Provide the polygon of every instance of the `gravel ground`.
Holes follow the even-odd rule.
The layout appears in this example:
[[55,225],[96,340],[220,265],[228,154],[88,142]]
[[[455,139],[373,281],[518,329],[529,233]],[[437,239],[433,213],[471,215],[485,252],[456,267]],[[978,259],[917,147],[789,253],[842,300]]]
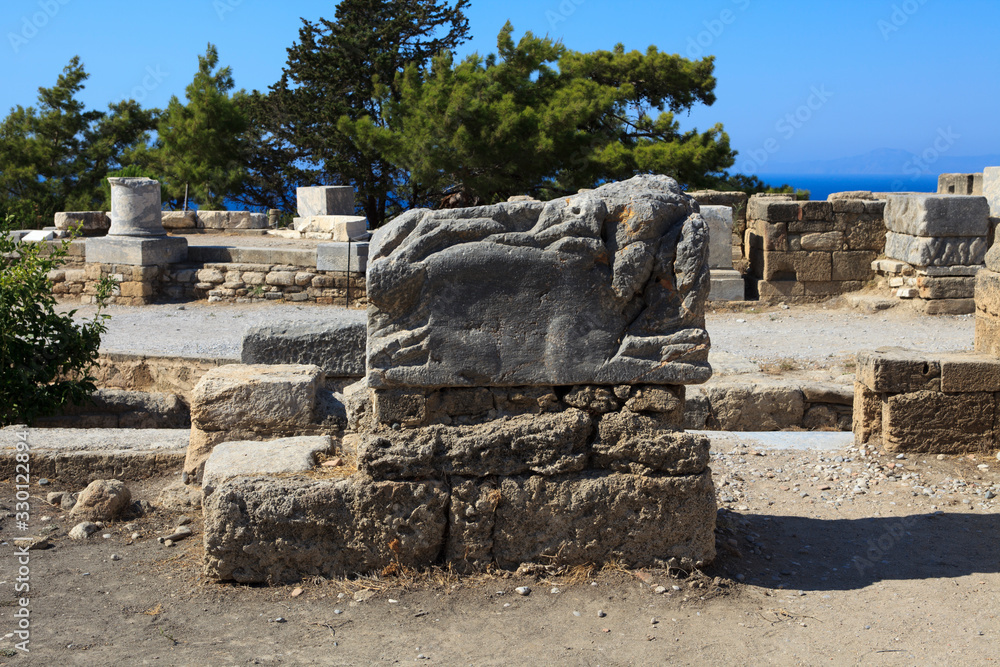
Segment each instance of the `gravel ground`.
[[[736,356],[757,363],[773,363],[788,360],[820,367],[839,365],[860,350],[888,346],[903,346],[929,352],[972,351],[975,319],[971,315],[927,317],[900,307],[871,315],[848,309],[828,309],[821,306],[792,306],[787,308],[769,307],[763,312],[716,312],[707,314],[707,327],[712,338],[713,352]],[[321,321],[346,314],[343,308],[305,304],[227,304],[192,302],[182,307],[174,304],[139,307],[111,307],[106,311],[112,316],[102,346],[109,351],[167,355],[239,358],[242,336],[252,326],[290,320]],[[78,317],[92,317],[94,307],[84,306],[78,308]],[[363,318],[364,310],[352,310],[349,316]]]

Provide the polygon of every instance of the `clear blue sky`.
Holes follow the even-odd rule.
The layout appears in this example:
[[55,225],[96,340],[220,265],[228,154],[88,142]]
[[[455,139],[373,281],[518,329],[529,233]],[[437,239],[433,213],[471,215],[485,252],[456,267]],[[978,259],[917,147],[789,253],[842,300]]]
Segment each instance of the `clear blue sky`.
[[[715,54],[718,101],[711,107],[698,107],[681,120],[683,130],[723,123],[739,155],[737,170],[755,155],[776,162],[835,158],[861,154],[876,148],[906,149],[917,154],[932,146],[942,130],[952,135],[946,152],[955,156],[1000,153],[1000,82],[995,70],[1000,60],[1000,3],[983,0],[841,0],[837,1],[713,0],[702,2],[650,0],[473,0],[469,15],[474,40],[461,51],[494,52],[496,35],[506,20],[513,21],[516,37],[528,30],[557,38],[575,50],[609,49],[621,41],[628,50],[651,46],[688,56]],[[165,106],[171,95],[182,95],[208,42],[218,45],[221,63],[231,65],[238,88],[263,90],[279,78],[288,47],[297,39],[301,19],[333,18],[336,3],[310,0],[176,0],[156,3],[115,0],[4,0],[0,12],[0,114],[17,104],[34,105],[38,86],[50,86],[70,58],[78,53],[91,77],[82,96],[88,106],[102,108],[121,97],[142,97],[146,106]]]

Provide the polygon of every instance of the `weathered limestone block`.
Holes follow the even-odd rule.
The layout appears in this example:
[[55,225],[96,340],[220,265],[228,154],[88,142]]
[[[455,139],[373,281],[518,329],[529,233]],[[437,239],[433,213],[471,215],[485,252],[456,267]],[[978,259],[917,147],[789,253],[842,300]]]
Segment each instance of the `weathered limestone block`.
[[975,312],[975,304],[974,299],[970,298],[962,299],[956,299],[940,298],[942,299],[920,300],[915,301],[914,304],[921,312],[927,315],[955,315],[970,314]]
[[985,167],[983,175],[982,193],[986,198],[990,207],[990,215],[996,217],[1000,216],[1000,167]]
[[950,173],[948,174],[940,174],[938,180],[938,194],[969,195],[983,195],[983,173]]
[[366,316],[362,311],[345,310],[335,318],[320,323],[312,322],[286,322],[276,325],[262,325],[251,328],[243,337],[241,359],[244,364],[308,364],[321,367],[328,378],[337,377],[362,377],[365,373]]
[[920,391],[941,391],[941,368],[938,360],[920,352],[901,348],[886,347],[871,351],[861,351],[857,353],[855,374],[858,382],[862,383],[876,393],[908,393]]
[[991,355],[975,354],[948,354],[940,356],[941,372],[941,391],[948,393],[983,392],[1000,392],[1000,358]]
[[593,445],[592,467],[627,473],[648,475],[660,473],[671,475],[685,475],[698,474],[705,470],[709,461],[709,443],[708,438],[678,431],[682,424],[673,417],[641,415],[624,410],[618,413],[610,413],[602,417],[598,429],[599,436]]
[[835,231],[821,233],[809,233],[801,235],[800,244],[801,249],[805,251],[822,251],[829,252],[844,250],[844,232]]
[[302,430],[311,426],[316,416],[317,397],[325,379],[321,367],[305,365],[251,365],[233,364],[216,368],[205,373],[192,392],[191,405],[192,432],[184,470],[191,476],[199,479],[204,464],[214,447],[221,442],[243,440],[261,440],[263,435],[300,435]]
[[723,382],[706,386],[700,389],[708,399],[712,413],[708,424],[715,430],[736,431],[775,431],[801,425],[804,413],[804,402],[802,393],[798,388],[776,383],[772,384],[764,381],[756,381],[733,384]]
[[732,250],[733,212],[729,206],[700,206],[700,212],[708,227],[710,240],[709,247],[709,268],[731,270],[733,267]]
[[827,252],[802,252],[772,252],[765,254],[763,278],[768,281],[784,281],[794,280],[800,282],[817,282],[830,281],[832,277],[832,265],[831,254]]
[[996,356],[1000,356],[1000,317],[977,309],[975,323],[975,341],[974,346],[977,353]]
[[337,271],[365,273],[367,268],[369,248],[370,244],[366,241],[350,243],[343,242],[329,243],[322,243],[317,245],[316,269],[322,271]]
[[313,186],[311,187],[298,187],[296,191],[297,199],[297,212],[299,217],[339,215],[337,216],[350,216],[355,214],[355,194],[352,186]]
[[111,205],[109,235],[132,237],[161,237],[165,235],[161,217],[160,183],[150,178],[121,178],[113,177],[108,179],[111,187]]
[[995,316],[1000,316],[1000,273],[993,270],[986,269],[982,269],[975,275],[975,285],[974,296],[978,310],[988,313]]
[[293,220],[293,228],[297,231],[307,234],[313,233],[329,235],[329,240],[337,242],[346,242],[350,240],[363,241],[368,238],[368,221],[364,216],[316,215],[305,217],[298,217]]
[[330,452],[333,447],[333,440],[328,436],[301,436],[273,440],[265,442],[255,441],[224,442],[214,448],[205,465],[202,481],[202,487],[205,494],[209,494],[224,481],[234,477],[258,475],[271,475],[304,472],[315,466],[317,454]]
[[101,211],[88,211],[86,212],[56,212],[54,218],[54,225],[58,231],[67,231],[78,230],[83,237],[105,235],[110,228],[111,224],[109,213]]
[[792,195],[763,196],[755,195],[749,198],[748,220],[759,220],[773,223],[778,222],[791,222],[800,220],[801,208]]
[[899,260],[917,267],[962,265],[967,266],[983,264],[987,248],[985,235],[981,237],[919,237],[889,231],[886,237],[885,253],[888,258]]
[[368,374],[371,387],[509,386],[643,383],[676,385],[707,381],[711,371],[706,358],[710,341],[704,327],[704,305],[709,288],[706,224],[672,178],[643,176],[547,203],[527,202],[466,209],[409,211],[378,230],[372,240],[367,284],[369,303]]
[[211,578],[246,583],[289,583],[313,576],[334,577],[381,570],[392,563],[407,567],[420,567],[436,561],[443,548],[447,522],[448,492],[440,481],[401,482],[377,481],[357,475],[336,481],[292,478],[270,479],[255,477],[237,477],[220,484],[204,503],[205,574]]
[[[514,477],[498,480],[497,487],[487,493],[499,492],[500,498],[494,513],[492,557],[501,568],[512,568],[530,562],[560,565],[574,565],[618,561],[627,567],[665,567],[673,557],[690,565],[710,562],[716,554],[714,533],[716,502],[710,471],[698,475],[686,476],[648,476],[613,473],[596,473],[566,477]],[[448,541],[465,542],[465,536],[451,530]],[[476,542],[482,543],[483,537],[477,536]],[[451,547],[450,552],[458,552],[459,548]]]
[[[564,399],[566,404],[586,411],[592,414],[601,414],[617,411],[621,406],[621,402],[613,390],[607,387],[584,385],[579,385],[573,387]],[[625,388],[630,392],[631,388]]]
[[885,224],[888,231],[911,236],[924,237],[985,237],[989,230],[989,204],[985,197],[976,196],[917,194],[889,195],[885,210]]
[[759,281],[758,286],[759,295],[761,300],[769,300],[790,297],[803,297],[812,298],[836,295],[861,289],[863,285],[861,281],[835,281],[813,282],[801,282],[794,280],[777,280],[775,281]]
[[197,216],[197,212],[192,210],[187,211],[162,211],[161,216],[161,220],[162,224],[165,229],[193,229],[198,227]]
[[647,386],[630,387],[629,396],[625,402],[625,408],[633,412],[646,412],[663,414],[674,423],[678,424],[682,421],[684,408],[684,386],[677,387]]
[[582,411],[572,408],[563,412],[496,419],[481,424],[453,426],[435,425],[417,429],[379,430],[362,438],[358,453],[358,464],[361,471],[377,479],[412,479],[444,474],[477,477],[534,473],[548,475],[582,471],[586,466],[589,453],[588,441],[593,430],[593,421]]
[[938,277],[917,275],[916,284],[920,298],[927,299],[970,299],[974,297],[975,291],[975,278],[967,276],[963,277]]
[[883,221],[880,217],[874,220],[857,220],[846,226],[845,239],[847,247],[853,251],[870,251],[880,254],[884,251],[886,236],[886,229]]
[[865,444],[877,437],[881,437],[882,425],[882,400],[880,395],[870,389],[864,384],[856,381],[853,408],[853,425],[852,429],[857,444]]
[[929,390],[888,396],[883,403],[882,441],[886,451],[955,454],[989,452],[995,447],[995,426],[996,394],[989,392],[948,394]]
[[874,273],[871,269],[871,264],[877,257],[877,253],[872,251],[846,251],[832,253],[831,277],[833,281],[867,281],[874,277]]

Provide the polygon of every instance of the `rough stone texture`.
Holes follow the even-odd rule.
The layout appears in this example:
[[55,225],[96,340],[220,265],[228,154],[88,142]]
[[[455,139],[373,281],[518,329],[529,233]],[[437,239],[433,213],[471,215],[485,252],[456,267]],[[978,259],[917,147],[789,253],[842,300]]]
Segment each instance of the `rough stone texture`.
[[741,274],[735,270],[725,270],[713,269],[711,272],[711,286],[709,296],[709,301],[739,301],[745,299],[745,282]]
[[983,195],[983,173],[950,173],[948,174],[940,174],[938,180],[938,194],[969,195]]
[[154,502],[154,507],[180,511],[191,509],[201,509],[203,493],[200,488],[186,484],[179,479],[164,487],[158,495]]
[[989,230],[989,204],[985,197],[976,196],[917,194],[889,195],[885,209],[885,224],[888,231],[917,237],[985,237]]
[[33,425],[37,427],[56,428],[116,428],[149,429],[157,428],[178,429],[190,426],[190,410],[181,397],[175,394],[164,394],[112,389],[97,389],[82,406],[66,405],[60,415],[37,419]]
[[161,223],[166,230],[181,229],[194,229],[198,227],[197,215],[196,211],[191,210],[187,211],[161,211]]
[[764,381],[756,381],[747,383],[720,383],[706,386],[700,389],[708,398],[712,412],[707,426],[712,430],[739,431],[773,431],[801,425],[803,418],[805,405],[802,393],[798,387]]
[[298,187],[296,191],[297,199],[297,212],[299,217],[337,215],[350,216],[355,214],[355,199],[353,186],[313,186],[311,187]]
[[707,226],[672,178],[641,176],[546,204],[530,202],[466,209],[408,212],[378,230],[372,240],[368,279],[369,316],[368,369],[370,386],[495,386],[647,383],[652,384],[686,384],[706,381],[711,373],[707,360],[709,341],[702,314],[708,291]]
[[330,243],[322,243],[317,245],[317,252],[316,269],[323,271],[340,271],[365,272],[367,267],[370,243],[366,241],[349,243],[344,242]]
[[222,484],[205,500],[204,512],[205,574],[217,580],[232,580],[242,583],[286,583],[312,576],[333,577],[378,571],[392,563],[407,567],[419,567],[436,561],[444,546],[449,494],[441,481],[404,482],[376,481],[357,475],[341,480],[234,478]]
[[958,277],[938,277],[917,275],[916,280],[916,285],[918,289],[920,298],[927,299],[970,299],[974,297],[975,291],[975,278],[970,276]]
[[366,317],[363,311],[346,310],[335,320],[321,323],[313,322],[283,322],[277,325],[252,327],[244,336],[241,357],[243,364],[307,364],[321,367],[328,377],[363,377],[365,372]]
[[707,438],[677,431],[680,425],[676,419],[660,415],[650,416],[624,411],[606,415],[601,418],[598,429],[599,438],[593,444],[592,467],[620,472],[647,475],[661,473],[669,475],[687,475],[698,474],[706,469],[709,459],[709,443]]
[[701,215],[708,227],[710,240],[709,245],[709,267],[713,269],[722,269],[729,270],[733,269],[732,248],[733,213],[730,206],[700,206]]
[[67,231],[78,230],[83,237],[100,236],[107,233],[111,225],[110,217],[108,213],[101,211],[90,211],[86,212],[57,212],[54,216],[54,225],[58,231]]
[[109,521],[121,517],[131,503],[131,492],[125,484],[118,480],[96,480],[91,483],[78,495],[76,503],[70,513],[73,517],[96,521]]
[[513,475],[531,472],[548,475],[581,471],[586,467],[589,451],[588,440],[593,428],[593,421],[583,412],[575,408],[559,413],[521,416],[491,420],[483,424],[464,426],[429,426],[418,429],[386,430],[364,435],[358,453],[358,469],[376,479],[409,479],[430,477],[439,474],[478,477],[497,475]]
[[316,454],[329,452],[333,446],[333,440],[328,436],[301,436],[303,437],[283,438],[266,442],[254,441],[226,442],[216,446],[206,462],[202,480],[202,487],[206,495],[212,493],[221,483],[230,478],[242,476],[288,474],[306,471],[316,465]]
[[898,348],[880,348],[874,351],[862,351],[858,353],[855,373],[858,381],[877,393],[908,393],[920,391],[941,391],[941,369],[940,362],[919,352]]
[[241,440],[260,440],[264,436],[294,436],[313,426],[316,411],[317,397],[325,379],[322,369],[312,365],[250,365],[234,364],[216,368],[204,374],[193,392],[191,404],[192,433],[184,469],[191,477],[200,478],[203,465],[214,447],[222,442]]
[[[572,477],[513,477],[500,480],[497,485],[500,497],[493,516],[493,558],[501,568],[515,568],[524,563],[576,565],[617,561],[627,567],[665,567],[672,557],[694,564],[711,562],[715,555],[714,521],[716,512],[715,494],[709,471],[693,476],[648,476],[598,472]],[[464,541],[465,536],[449,532],[449,540]],[[655,530],[649,523],[656,516]]]
[[187,257],[187,239],[167,236],[146,238],[110,235],[103,237],[86,239],[86,263],[119,264],[137,266],[152,266],[183,262]]
[[856,382],[853,409],[853,423],[852,428],[857,444],[866,444],[876,437],[881,437],[882,423],[882,401],[880,395],[870,389],[862,383]]
[[948,393],[983,392],[1000,392],[1000,360],[996,356],[964,354],[955,354],[940,356],[941,374],[941,391]]
[[882,441],[886,451],[954,454],[990,452],[994,448],[996,399],[995,394],[987,392],[979,393],[946,394],[939,392],[921,391],[889,396],[883,404]]
[[953,315],[970,314],[975,312],[975,302],[973,298],[959,299],[943,299],[923,300],[919,300],[914,303],[920,311],[927,315]]
[[1000,273],[987,269],[983,269],[976,274],[975,281],[975,299],[977,307],[980,311],[996,316],[1000,316]]
[[979,237],[919,237],[887,231],[885,253],[888,258],[899,260],[917,267],[963,265],[967,266],[983,264],[987,248],[985,236]]
[[985,167],[983,177],[983,190],[982,194],[986,197],[990,207],[990,215],[996,217],[1000,216],[1000,167]]

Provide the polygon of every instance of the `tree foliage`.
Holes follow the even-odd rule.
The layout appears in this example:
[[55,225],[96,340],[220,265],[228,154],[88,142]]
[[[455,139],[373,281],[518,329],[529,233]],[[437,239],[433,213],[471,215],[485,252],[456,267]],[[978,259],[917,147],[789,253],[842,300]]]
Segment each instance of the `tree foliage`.
[[38,243],[17,244],[7,234],[14,220],[8,216],[0,227],[0,345],[0,426],[21,423],[31,424],[37,417],[51,415],[68,402],[80,405],[95,388],[94,379],[88,372],[97,361],[101,335],[106,331],[106,316],[100,311],[114,284],[103,281],[98,290],[98,312],[92,320],[77,324],[74,320],[75,311],[58,313],[48,273],[59,266],[68,252],[70,238],[54,247]]
[[[469,0],[344,0],[338,3],[334,20],[303,21],[298,40],[288,51],[288,59],[280,81],[270,88],[267,105],[259,105],[262,138],[257,172],[294,154],[295,162],[287,180],[311,184],[347,184],[355,186],[360,207],[374,226],[406,207],[407,201],[399,195],[406,190],[407,173],[385,157],[358,144],[338,127],[342,116],[355,121],[366,116],[383,123],[382,105],[396,98],[395,78],[409,65],[423,66],[441,51],[450,51],[468,38],[468,23],[463,11]],[[384,94],[375,95],[380,83]],[[258,184],[267,179],[258,176]]]
[[186,88],[186,105],[174,95],[159,120],[157,144],[152,162],[162,179],[161,188],[175,205],[184,198],[186,186],[190,197],[204,208],[223,209],[226,197],[239,189],[245,170],[241,162],[242,153],[240,138],[247,128],[246,118],[229,92],[234,86],[231,68],[218,66],[218,50],[210,43],[205,55],[198,58],[199,66],[193,80]]
[[77,56],[63,70],[52,88],[39,88],[37,108],[17,106],[0,123],[0,215],[14,215],[23,223],[33,227],[51,223],[52,214],[65,210],[94,210],[106,204],[100,185],[107,171],[122,167],[132,154],[149,140],[149,132],[153,127],[156,110],[144,110],[132,99],[109,105],[108,111],[86,110],[77,97],[89,76]]
[[509,22],[498,35],[498,54],[482,58],[477,53],[456,64],[449,52],[438,55],[429,70],[414,62],[396,79],[395,90],[384,84],[376,89],[382,116],[369,115],[361,119],[341,118],[340,129],[370,153],[381,155],[410,174],[412,198],[433,204],[448,192],[461,192],[463,203],[500,201],[515,193],[555,196],[607,181],[625,179],[639,173],[664,173],[691,187],[704,187],[722,177],[735,158],[721,124],[705,132],[681,131],[675,115],[699,103],[714,103],[713,58],[691,61],[650,48],[645,52],[626,52],[620,44],[613,51],[575,52],[554,41],[527,33],[515,44]]

